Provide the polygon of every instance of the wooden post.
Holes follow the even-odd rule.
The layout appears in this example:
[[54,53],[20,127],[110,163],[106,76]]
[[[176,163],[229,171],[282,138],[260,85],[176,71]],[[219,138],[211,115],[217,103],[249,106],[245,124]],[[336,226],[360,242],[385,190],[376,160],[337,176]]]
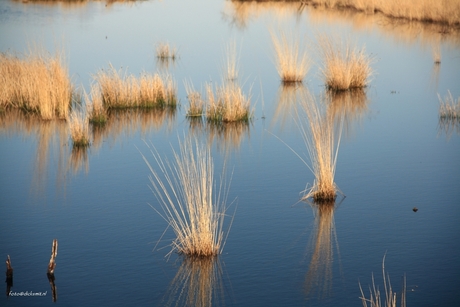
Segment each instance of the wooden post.
[[7,268],[6,273],[7,279],[14,277],[13,276],[13,269],[11,265],[11,262],[9,254],[8,256],[7,254],[6,267]]
[[53,274],[54,276],[54,272],[56,264],[55,260],[57,255],[58,243],[57,239],[54,239],[53,242],[52,247],[52,251],[50,261],[48,265],[48,269],[47,274],[52,276]]
[[9,296],[10,294],[11,289],[13,285],[13,269],[11,265],[11,262],[9,254],[7,257],[6,264],[6,280],[7,286],[6,291],[6,295]]

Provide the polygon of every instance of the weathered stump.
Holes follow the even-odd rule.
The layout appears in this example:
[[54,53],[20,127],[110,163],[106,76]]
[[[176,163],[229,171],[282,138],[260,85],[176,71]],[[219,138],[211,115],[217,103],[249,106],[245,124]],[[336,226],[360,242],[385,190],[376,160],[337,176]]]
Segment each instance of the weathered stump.
[[54,271],[56,266],[56,264],[55,260],[57,255],[58,243],[57,239],[55,239],[53,240],[51,256],[48,266],[47,274],[50,275],[54,275]]

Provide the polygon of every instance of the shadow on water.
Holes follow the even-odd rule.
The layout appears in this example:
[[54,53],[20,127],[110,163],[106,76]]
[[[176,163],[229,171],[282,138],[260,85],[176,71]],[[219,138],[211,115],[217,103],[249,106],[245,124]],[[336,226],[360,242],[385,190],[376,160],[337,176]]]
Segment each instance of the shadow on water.
[[183,257],[182,262],[163,299],[162,305],[167,306],[191,306],[196,307],[209,306],[224,306],[224,288],[222,276],[223,276],[223,267],[218,257]]
[[321,299],[331,296],[332,291],[334,252],[334,245],[338,256],[340,258],[339,249],[334,219],[334,212],[344,199],[343,196],[339,202],[333,201],[317,203],[310,201],[304,201],[312,208],[315,218],[315,224],[310,241],[311,258],[308,270],[305,279],[305,290],[306,296],[310,298],[315,296]]

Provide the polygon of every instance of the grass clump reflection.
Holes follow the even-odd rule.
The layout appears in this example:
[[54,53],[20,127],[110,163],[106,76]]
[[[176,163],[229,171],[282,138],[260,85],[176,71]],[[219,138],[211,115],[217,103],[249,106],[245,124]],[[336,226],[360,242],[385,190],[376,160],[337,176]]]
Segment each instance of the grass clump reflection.
[[214,165],[210,149],[198,144],[198,140],[193,141],[188,137],[184,142],[179,143],[180,151],[173,151],[174,161],[163,160],[155,149],[150,150],[159,169],[159,173],[154,169],[145,157],[143,157],[151,172],[150,181],[155,195],[162,208],[162,213],[155,209],[168,223],[173,230],[176,237],[171,244],[172,248],[171,252],[175,251],[181,254],[192,257],[208,257],[220,254],[223,248],[228,234],[224,230],[223,226],[226,213],[226,202],[228,187],[222,175],[216,196],[216,184],[214,178]]

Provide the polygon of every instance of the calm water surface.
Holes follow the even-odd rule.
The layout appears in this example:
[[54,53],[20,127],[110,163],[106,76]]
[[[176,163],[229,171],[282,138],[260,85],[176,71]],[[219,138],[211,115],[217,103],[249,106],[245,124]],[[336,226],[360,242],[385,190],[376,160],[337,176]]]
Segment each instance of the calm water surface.
[[[4,113],[0,118],[0,257],[10,255],[14,269],[13,292],[47,292],[44,297],[1,297],[1,306],[44,306],[53,304],[50,285],[45,274],[53,238],[59,239],[56,273],[57,304],[65,306],[182,306],[194,294],[208,306],[360,306],[359,281],[366,290],[373,271],[377,284],[383,289],[381,263],[386,253],[385,267],[399,296],[404,274],[407,280],[407,306],[459,306],[460,262],[460,138],[458,122],[445,129],[438,121],[439,94],[460,97],[460,38],[458,33],[443,35],[426,26],[389,24],[369,16],[304,8],[299,11],[296,5],[244,4],[227,1],[185,1],[169,0],[126,3],[85,2],[69,4],[24,3],[17,1],[0,1],[0,51],[22,53],[35,43],[43,44],[50,52],[63,47],[73,82],[77,87],[88,89],[95,73],[111,64],[137,75],[143,71],[168,73],[176,80],[181,107],[171,114],[124,114],[111,121],[102,133],[97,134],[90,149],[83,153],[72,152],[64,122],[43,123],[26,118],[20,113]],[[175,255],[165,259],[173,233],[168,231],[154,249],[167,224],[149,205],[159,206],[149,187],[149,171],[142,158],[142,153],[152,162],[146,142],[152,142],[162,155],[169,156],[181,137],[191,133],[212,146],[216,169],[220,170],[225,160],[233,175],[229,200],[236,200],[230,209],[237,211],[223,254],[214,262],[188,262]],[[306,148],[298,128],[292,118],[296,93],[306,89],[316,96],[324,95],[323,83],[318,74],[319,57],[315,52],[315,36],[333,34],[349,38],[375,56],[373,80],[365,92],[341,97],[343,107],[335,112],[347,114],[337,167],[336,183],[347,197],[332,207],[320,209],[299,201],[300,193],[314,179],[308,168],[287,146],[306,159]],[[185,117],[187,103],[184,82],[192,82],[198,90],[207,82],[220,83],[226,45],[236,42],[240,60],[239,80],[247,94],[251,91],[254,121],[243,129],[228,129],[225,134],[190,126]],[[269,31],[290,31],[305,41],[314,63],[301,88],[296,90],[279,86]],[[165,40],[179,49],[179,59],[166,67],[156,61],[154,45]],[[441,47],[442,61],[439,67],[433,64],[432,49]],[[354,101],[355,107],[346,107],[346,99]]]

